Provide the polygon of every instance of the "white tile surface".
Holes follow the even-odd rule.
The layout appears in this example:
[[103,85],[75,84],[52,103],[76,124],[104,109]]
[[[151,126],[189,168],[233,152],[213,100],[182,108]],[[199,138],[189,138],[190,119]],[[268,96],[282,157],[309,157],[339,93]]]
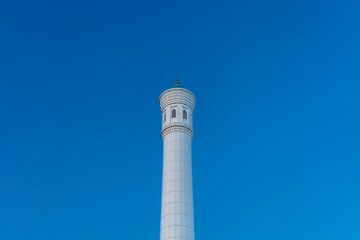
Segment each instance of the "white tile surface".
[[[190,92],[184,89],[178,88],[174,88],[166,91],[161,95],[160,100],[162,113],[163,147],[163,180],[161,218],[161,227],[160,240],[194,240],[193,205],[192,181],[191,152],[191,145],[193,133],[193,111],[195,104],[195,96]],[[172,109],[176,109],[176,118],[172,118],[171,113]],[[187,112],[187,119],[183,119],[183,112],[184,108]],[[166,111],[166,122],[163,121],[163,115]]]

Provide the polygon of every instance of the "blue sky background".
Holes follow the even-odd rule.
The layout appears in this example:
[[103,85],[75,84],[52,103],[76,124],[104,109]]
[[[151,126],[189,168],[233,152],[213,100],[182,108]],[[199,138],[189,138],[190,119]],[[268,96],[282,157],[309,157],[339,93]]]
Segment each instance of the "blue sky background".
[[194,189],[196,239],[201,240],[257,240],[263,239],[286,240],[360,240],[360,13],[360,1],[254,1],[38,1],[1,0],[0,8],[0,240],[74,240],[83,239],[132,240],[159,240],[162,159],[161,118],[158,98],[161,92],[174,84],[174,74],[178,74],[182,85],[195,93],[197,97],[195,112],[195,137],[193,141]]

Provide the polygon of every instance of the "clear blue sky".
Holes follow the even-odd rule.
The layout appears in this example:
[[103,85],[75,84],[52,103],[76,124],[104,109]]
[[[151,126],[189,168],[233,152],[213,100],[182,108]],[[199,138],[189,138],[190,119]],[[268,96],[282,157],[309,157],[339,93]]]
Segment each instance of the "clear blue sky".
[[182,1],[24,1],[2,0],[0,4],[0,239],[5,240],[123,240],[159,240],[162,160],[161,118],[158,98],[161,92],[173,85],[175,73],[179,75],[181,84],[195,93],[197,97],[195,112],[195,137],[193,141],[194,189],[196,239],[201,240],[320,240],[360,240],[360,4],[358,0],[302,1]]

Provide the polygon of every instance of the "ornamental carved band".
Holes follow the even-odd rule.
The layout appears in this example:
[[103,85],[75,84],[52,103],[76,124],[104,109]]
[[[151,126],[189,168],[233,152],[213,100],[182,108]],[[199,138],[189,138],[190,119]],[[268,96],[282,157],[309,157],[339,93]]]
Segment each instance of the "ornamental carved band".
[[182,132],[187,133],[192,139],[193,137],[193,131],[189,128],[185,126],[176,124],[177,125],[171,125],[167,127],[162,130],[162,138],[164,138],[168,133],[175,132]]
[[191,92],[185,89],[181,88],[172,88],[162,93],[160,97],[160,101],[161,111],[167,106],[173,104],[183,104],[189,107],[193,111],[194,111],[195,103],[195,95]]

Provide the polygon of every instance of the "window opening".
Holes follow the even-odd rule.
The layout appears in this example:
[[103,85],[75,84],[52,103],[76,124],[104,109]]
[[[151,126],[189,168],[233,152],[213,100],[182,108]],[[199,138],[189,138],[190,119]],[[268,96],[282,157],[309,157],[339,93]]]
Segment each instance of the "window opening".
[[174,108],[172,111],[172,118],[176,118],[176,110]]
[[183,118],[187,120],[187,111],[185,110],[183,110]]

